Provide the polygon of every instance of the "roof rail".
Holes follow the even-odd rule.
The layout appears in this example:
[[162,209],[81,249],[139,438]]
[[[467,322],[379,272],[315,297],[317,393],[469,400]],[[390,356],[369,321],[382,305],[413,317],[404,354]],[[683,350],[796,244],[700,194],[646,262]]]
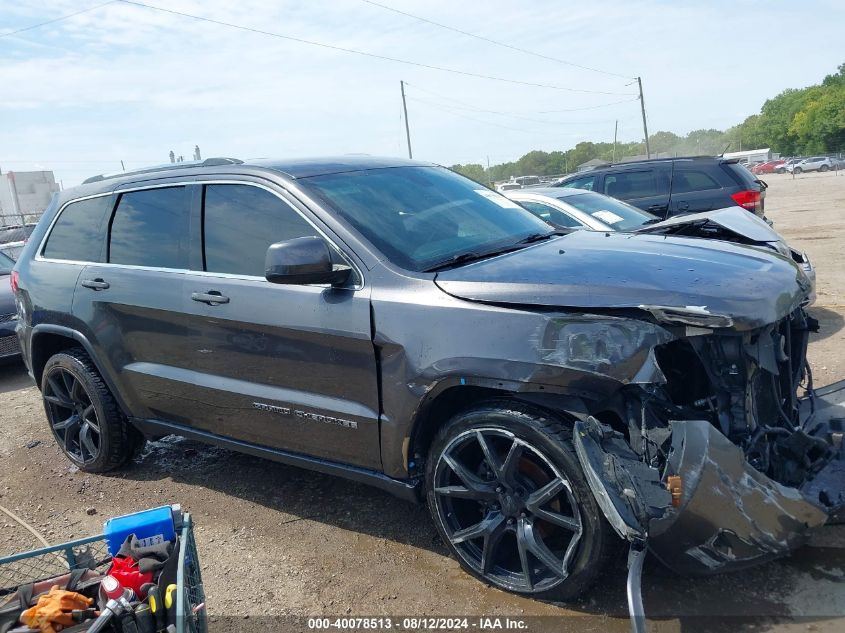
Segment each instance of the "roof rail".
[[136,175],[194,167],[210,167],[214,166],[243,164],[244,161],[235,158],[221,157],[213,157],[198,161],[183,161],[175,163],[169,163],[142,168],[135,170],[110,173],[93,176],[84,180],[82,184],[87,184],[101,181],[113,178]]

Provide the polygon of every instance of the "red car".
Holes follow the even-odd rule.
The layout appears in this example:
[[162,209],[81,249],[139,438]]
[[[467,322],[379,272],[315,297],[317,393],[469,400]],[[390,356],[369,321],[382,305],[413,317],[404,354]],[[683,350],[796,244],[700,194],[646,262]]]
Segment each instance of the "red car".
[[762,163],[753,167],[751,171],[755,174],[759,174],[774,173],[777,168],[785,163],[785,160],[780,159]]

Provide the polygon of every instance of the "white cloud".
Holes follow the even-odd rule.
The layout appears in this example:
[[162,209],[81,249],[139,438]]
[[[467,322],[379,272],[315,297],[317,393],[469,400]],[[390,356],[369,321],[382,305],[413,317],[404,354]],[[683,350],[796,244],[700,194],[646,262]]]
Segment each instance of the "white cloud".
[[[451,113],[419,101],[409,101],[415,156],[444,163],[512,159],[531,149],[566,149],[581,140],[611,140],[616,118],[625,140],[640,137],[638,103],[632,102],[601,109],[551,115],[531,115],[536,111],[583,107],[621,98],[526,87],[465,77],[357,56],[119,3],[0,40],[2,100],[0,106],[0,168],[24,169],[28,159],[51,165],[67,184],[99,171],[114,170],[122,158],[130,164],[163,161],[171,148],[187,156],[198,142],[206,155],[258,156],[358,152],[404,154],[404,129],[399,120],[399,79],[409,81],[409,96],[444,101],[416,89],[427,89],[488,110],[523,112],[525,117],[549,120],[544,124],[455,108]],[[710,2],[703,4],[609,0],[599,3],[495,0],[481,4],[439,0],[391,2],[398,8],[519,46],[594,67],[643,76],[651,128],[681,132],[700,127],[726,127],[757,110],[764,99],[788,87],[817,82],[843,58],[839,32],[845,5],[828,2],[792,4]],[[263,2],[258,0],[149,0],[150,4],[255,28],[425,63],[529,81],[609,91],[632,91],[624,80],[542,60],[470,39],[355,0]],[[5,3],[0,10],[0,22],[9,30],[80,10],[80,0],[41,0],[35,3]],[[819,41],[841,48],[820,58],[756,62],[761,50],[776,49],[781,41],[799,49]]]

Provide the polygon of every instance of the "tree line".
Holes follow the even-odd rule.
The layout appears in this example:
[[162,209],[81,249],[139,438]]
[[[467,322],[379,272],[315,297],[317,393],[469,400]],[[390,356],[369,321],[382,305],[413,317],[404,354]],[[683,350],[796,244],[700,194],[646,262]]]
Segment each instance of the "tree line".
[[[768,147],[784,156],[832,153],[845,151],[845,64],[841,64],[836,73],[826,76],[820,84],[798,89],[787,89],[764,103],[759,114],[750,115],[741,123],[726,130],[706,129],[693,130],[683,137],[663,130],[649,136],[651,155],[716,155],[726,151],[735,151]],[[516,161],[494,165],[487,169],[480,164],[455,164],[450,168],[480,182],[496,182],[523,175],[555,175],[573,172],[581,164],[596,158],[608,161],[647,154],[644,142],[617,143],[614,150],[614,143],[585,141],[568,150],[547,152],[539,150],[529,152]]]

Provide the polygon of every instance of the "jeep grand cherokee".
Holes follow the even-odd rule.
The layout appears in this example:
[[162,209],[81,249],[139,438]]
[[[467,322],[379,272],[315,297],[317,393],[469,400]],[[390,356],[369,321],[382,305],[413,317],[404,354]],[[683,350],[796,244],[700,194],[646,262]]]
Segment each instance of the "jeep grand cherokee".
[[426,500],[443,540],[468,572],[506,591],[569,599],[594,580],[618,536],[632,543],[634,580],[646,547],[674,570],[713,573],[784,555],[841,509],[843,502],[841,430],[843,384],[814,391],[804,352],[816,323],[801,307],[810,289],[804,273],[789,256],[740,244],[675,236],[556,230],[509,199],[439,166],[400,160],[347,156],[338,159],[250,162],[216,159],[94,179],[55,197],[29,241],[13,275],[24,359],[42,394],[49,426],[65,455],[84,472],[102,472],[126,464],[144,438],[176,434],[376,485],[406,498]]

